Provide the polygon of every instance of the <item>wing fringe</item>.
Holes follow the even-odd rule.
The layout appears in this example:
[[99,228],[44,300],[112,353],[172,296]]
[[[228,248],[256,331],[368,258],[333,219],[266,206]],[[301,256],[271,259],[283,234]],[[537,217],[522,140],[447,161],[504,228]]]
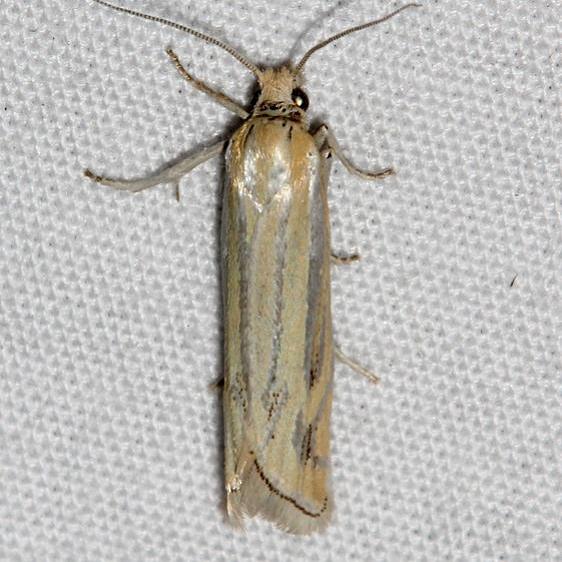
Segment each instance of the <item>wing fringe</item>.
[[263,470],[255,456],[251,453],[251,458],[246,459],[245,467],[239,481],[241,486],[227,489],[227,513],[230,521],[236,528],[243,528],[245,517],[253,517],[258,515],[270,521],[280,529],[286,532],[294,534],[305,535],[324,530],[331,518],[332,512],[332,501],[327,493],[321,505],[315,507],[304,504],[306,503],[297,497],[301,495],[297,490],[295,497],[285,493],[273,484]]

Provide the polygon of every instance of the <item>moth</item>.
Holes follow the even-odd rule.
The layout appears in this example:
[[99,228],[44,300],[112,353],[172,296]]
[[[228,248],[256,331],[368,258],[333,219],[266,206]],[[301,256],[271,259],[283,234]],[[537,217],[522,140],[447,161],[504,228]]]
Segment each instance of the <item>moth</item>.
[[394,173],[391,168],[370,172],[359,170],[342,153],[331,130],[324,124],[311,131],[305,116],[309,103],[303,88],[303,68],[315,52],[346,35],[377,25],[418,4],[410,3],[381,18],[341,31],[309,49],[298,63],[262,69],[222,41],[180,24],[101,1],[95,0],[98,4],[183,31],[225,50],[254,74],[259,87],[257,102],[248,110],[231,98],[189,74],[173,50],[167,49],[169,58],[186,81],[241,118],[243,122],[228,141],[220,141],[148,177],[134,180],[109,179],[86,170],[84,175],[98,183],[134,193],[161,184],[174,184],[179,191],[179,180],[198,165],[226,151],[226,182],[223,193],[221,247],[224,336],[223,399],[225,443],[225,487],[228,518],[240,527],[245,517],[262,516],[289,533],[307,534],[324,529],[334,508],[330,487],[330,422],[335,357],[375,382],[377,377],[343,354],[333,342],[330,294],[330,263],[346,263],[358,257],[340,258],[331,255],[328,184],[333,156],[351,173],[367,180],[379,180]]

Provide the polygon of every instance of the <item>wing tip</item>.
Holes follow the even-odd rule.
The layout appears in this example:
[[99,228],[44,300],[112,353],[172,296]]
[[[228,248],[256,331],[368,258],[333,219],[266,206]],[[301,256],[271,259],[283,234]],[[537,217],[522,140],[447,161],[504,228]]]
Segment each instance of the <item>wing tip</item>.
[[282,494],[273,488],[264,475],[260,472],[259,465],[255,465],[255,470],[247,473],[242,485],[236,489],[227,489],[227,516],[230,523],[235,529],[244,530],[244,518],[259,516],[269,521],[282,531],[297,535],[308,535],[324,531],[332,518],[333,510],[333,503],[329,494],[326,495],[321,506],[315,510],[306,508],[293,499]]

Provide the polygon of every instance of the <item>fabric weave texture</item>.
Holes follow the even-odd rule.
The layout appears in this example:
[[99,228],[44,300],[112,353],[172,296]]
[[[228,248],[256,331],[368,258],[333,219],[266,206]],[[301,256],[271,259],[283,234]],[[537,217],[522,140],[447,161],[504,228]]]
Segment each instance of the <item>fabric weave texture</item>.
[[[334,252],[361,254],[360,262],[333,268],[333,309],[338,346],[383,379],[378,387],[337,364],[332,428],[335,519],[324,534],[304,538],[285,535],[263,521],[249,520],[245,534],[232,530],[223,519],[221,396],[208,386],[221,377],[221,325],[218,256],[219,211],[224,164],[220,158],[204,164],[183,179],[179,204],[170,186],[132,195],[93,185],[82,174],[84,167],[113,177],[139,177],[231,133],[240,121],[180,78],[163,51],[171,45],[192,73],[246,104],[252,98],[252,76],[228,54],[174,30],[119,14],[87,0],[5,1],[2,5],[0,112],[0,560],[9,562],[202,561],[562,561],[560,338],[561,319],[560,150],[560,7],[553,1],[430,1],[376,28],[346,38],[313,55],[305,68],[312,123],[329,123],[346,155],[364,169],[394,166],[398,174],[377,184],[364,183],[335,162],[330,189]],[[380,1],[286,0],[122,0],[122,5],[192,25],[233,45],[259,65],[299,59],[308,47],[343,28],[384,15],[400,4]]]

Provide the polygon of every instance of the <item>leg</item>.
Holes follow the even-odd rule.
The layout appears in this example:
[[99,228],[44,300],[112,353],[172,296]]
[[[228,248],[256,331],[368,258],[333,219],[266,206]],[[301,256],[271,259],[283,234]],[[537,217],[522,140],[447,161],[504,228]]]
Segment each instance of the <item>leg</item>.
[[224,388],[224,377],[221,377],[221,378],[214,382],[209,384],[208,386],[211,391],[222,392]]
[[249,116],[248,112],[234,100],[226,95],[213,89],[203,82],[190,75],[180,62],[178,57],[172,49],[168,48],[166,52],[182,77],[195,88],[210,96],[217,102],[222,105],[227,109],[245,119]]
[[373,383],[379,383],[379,378],[377,375],[363,367],[359,364],[350,358],[343,354],[343,352],[336,346],[334,346],[334,355],[338,360],[346,365],[359,374],[363,375]]
[[321,125],[313,135],[315,139],[316,143],[319,148],[326,147],[335,154],[347,170],[352,174],[366,180],[373,180],[382,179],[395,173],[392,168],[387,168],[371,172],[361,170],[354,165],[343,153],[340,148],[334,135],[326,125]]
[[211,146],[206,148],[195,154],[189,156],[158,173],[148,177],[135,180],[116,180],[96,175],[88,169],[84,172],[85,176],[98,183],[119,189],[134,192],[138,192],[151,187],[167,183],[175,183],[179,182],[180,178],[200,164],[221,153],[226,141],[221,141]]
[[360,260],[360,254],[351,254],[346,256],[342,256],[331,253],[331,263],[335,265],[348,265],[356,261]]

